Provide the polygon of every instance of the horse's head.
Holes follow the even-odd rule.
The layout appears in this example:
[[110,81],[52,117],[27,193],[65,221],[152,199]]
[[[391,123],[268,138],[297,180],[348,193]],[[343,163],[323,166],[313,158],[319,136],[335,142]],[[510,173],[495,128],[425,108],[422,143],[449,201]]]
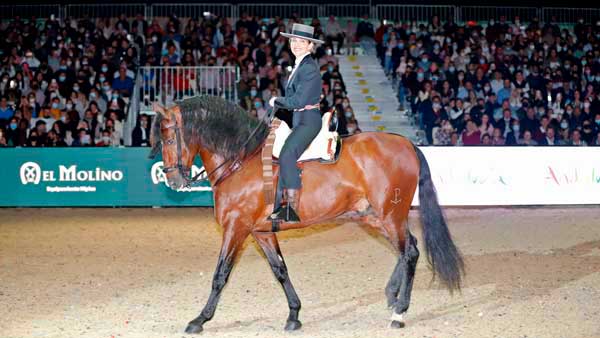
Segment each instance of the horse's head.
[[190,151],[184,140],[184,132],[182,115],[178,105],[168,109],[155,103],[152,109],[156,112],[156,116],[151,137],[152,149],[150,156],[152,159],[158,152],[162,146],[163,171],[169,187],[175,190],[182,188],[186,186],[194,156]]

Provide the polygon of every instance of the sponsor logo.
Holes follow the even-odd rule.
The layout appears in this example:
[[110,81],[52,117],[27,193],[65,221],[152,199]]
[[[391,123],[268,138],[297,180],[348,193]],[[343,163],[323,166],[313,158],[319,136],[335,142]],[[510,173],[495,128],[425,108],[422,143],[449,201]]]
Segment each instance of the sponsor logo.
[[[119,170],[104,170],[98,167],[93,170],[79,170],[77,165],[66,166],[64,165],[59,165],[58,170],[42,170],[41,166],[35,162],[27,162],[20,166],[20,178],[23,185],[31,184],[38,185],[42,182],[57,182],[80,183],[101,182],[110,181],[110,182],[123,180],[124,176],[123,172]],[[46,192],[92,192],[96,191],[96,186],[46,186]]]
[[[161,183],[168,187],[167,179],[165,173],[163,172],[164,164],[162,160],[153,164],[151,168],[151,177],[153,184],[157,185]],[[176,190],[180,192],[199,191],[210,191],[212,190],[210,186],[196,186],[198,187],[183,188]],[[191,169],[191,177],[193,177],[202,171],[205,168],[193,165]],[[206,173],[205,173],[199,177],[202,178],[206,178]]]

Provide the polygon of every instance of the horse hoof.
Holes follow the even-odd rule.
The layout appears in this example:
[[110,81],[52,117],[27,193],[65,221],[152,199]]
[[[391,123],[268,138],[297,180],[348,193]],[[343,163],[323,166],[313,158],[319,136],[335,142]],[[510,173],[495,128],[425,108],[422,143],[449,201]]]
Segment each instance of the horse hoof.
[[397,329],[404,328],[405,326],[405,324],[403,322],[394,320],[394,321],[391,322],[391,328]]
[[300,329],[302,325],[300,321],[294,320],[288,320],[286,324],[285,329],[287,331],[294,331]]
[[203,330],[203,328],[201,324],[196,324],[192,322],[190,322],[187,327],[185,331],[185,333],[190,334],[194,334],[201,333]]

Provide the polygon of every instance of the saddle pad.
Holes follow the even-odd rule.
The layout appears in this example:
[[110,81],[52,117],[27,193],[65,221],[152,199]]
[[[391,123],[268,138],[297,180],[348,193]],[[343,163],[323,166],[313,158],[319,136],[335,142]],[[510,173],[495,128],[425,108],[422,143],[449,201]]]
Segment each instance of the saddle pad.
[[[326,112],[322,118],[322,126],[320,131],[318,134],[298,160],[297,162],[315,159],[333,160],[337,149],[338,132],[329,132],[329,124],[332,114],[331,112]],[[286,123],[281,123],[275,131],[275,139],[273,147],[273,157],[278,158],[287,138],[291,133],[292,131]]]

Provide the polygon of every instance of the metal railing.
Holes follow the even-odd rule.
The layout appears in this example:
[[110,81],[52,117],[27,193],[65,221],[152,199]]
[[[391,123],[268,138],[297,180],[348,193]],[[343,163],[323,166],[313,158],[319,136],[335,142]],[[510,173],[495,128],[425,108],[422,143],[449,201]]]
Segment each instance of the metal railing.
[[554,17],[556,18],[557,22],[563,24],[576,23],[580,17],[586,22],[595,24],[597,20],[600,20],[600,8],[545,8],[547,7],[541,9],[542,13],[542,16],[545,21],[550,21]]
[[371,7],[369,5],[341,4],[326,4],[319,7],[321,11],[319,16],[323,17],[333,15],[339,17],[360,17],[364,14],[372,15],[371,11]]
[[80,4],[66,5],[66,16],[78,18],[86,17],[91,18],[118,18],[121,14],[125,14],[128,17],[134,17],[138,14],[147,15],[147,8],[145,4],[137,3],[131,3],[129,4]]
[[233,7],[234,8],[232,4],[204,3],[195,3],[191,4],[187,3],[170,3],[160,4],[151,4],[151,17],[163,17],[170,16],[174,14],[180,17],[198,18],[203,17],[205,12],[215,14],[220,17],[234,17]]
[[380,20],[390,20],[396,22],[400,21],[403,22],[415,20],[419,22],[429,22],[434,15],[438,16],[443,23],[451,18],[456,20],[457,10],[455,6],[435,5],[376,5],[376,18]]
[[491,19],[495,19],[496,21],[502,16],[506,17],[506,20],[512,22],[515,16],[519,16],[521,22],[529,22],[536,18],[540,19],[540,14],[541,12],[539,8],[531,7],[492,7],[470,6],[460,6],[459,8],[458,22],[470,20],[478,21],[486,23]]
[[371,6],[367,4],[325,4],[321,3],[305,4],[279,4],[241,3],[236,5],[224,3],[177,3],[173,4],[165,3],[150,4],[140,3],[124,3],[122,4],[73,4],[63,5],[53,4],[31,5],[0,5],[0,19],[10,19],[18,16],[25,20],[34,17],[39,19],[48,18],[52,15],[61,20],[67,17],[116,18],[122,14],[130,18],[142,13],[147,19],[175,14],[180,17],[199,18],[206,12],[236,20],[240,13],[246,12],[253,15],[270,18],[277,16],[288,18],[294,15],[304,19],[334,15],[340,17],[359,17],[366,13],[376,20],[408,21],[415,20],[422,22],[430,21],[433,15],[438,15],[442,21],[453,18],[458,22],[470,20],[487,22],[491,18],[497,19],[503,15],[511,22],[515,16],[519,16],[522,22],[527,22],[536,17],[543,22],[555,17],[557,22],[563,24],[575,24],[580,17],[587,23],[595,23],[600,17],[600,8],[499,7],[417,5],[404,4]]
[[205,94],[219,96],[237,103],[238,95],[239,69],[234,66],[225,66],[221,67],[213,66],[202,66],[188,67],[184,66],[168,67],[151,67],[140,67],[136,84],[136,90],[140,96],[137,101],[138,107],[134,107],[136,117],[138,112],[151,112],[153,103],[158,102],[164,105],[172,105],[174,101],[197,95],[201,95]]
[[22,19],[30,19],[33,17],[38,18],[50,18],[52,14],[58,19],[62,18],[61,14],[61,10],[62,6],[53,4],[45,5],[39,4],[41,5],[0,5],[0,19],[12,19],[18,16]]
[[244,13],[262,17],[271,18],[278,16],[284,18],[289,18],[295,15],[300,18],[311,18],[319,16],[319,5],[311,4],[262,4],[246,3],[244,4],[238,4],[238,12],[240,15]]

